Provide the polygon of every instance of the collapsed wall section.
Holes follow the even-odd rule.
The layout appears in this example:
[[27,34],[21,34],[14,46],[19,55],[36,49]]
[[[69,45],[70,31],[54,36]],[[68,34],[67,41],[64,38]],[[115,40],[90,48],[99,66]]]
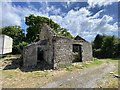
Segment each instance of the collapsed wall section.
[[23,67],[35,67],[37,64],[37,48],[36,44],[30,44],[30,45],[24,48],[23,51]]

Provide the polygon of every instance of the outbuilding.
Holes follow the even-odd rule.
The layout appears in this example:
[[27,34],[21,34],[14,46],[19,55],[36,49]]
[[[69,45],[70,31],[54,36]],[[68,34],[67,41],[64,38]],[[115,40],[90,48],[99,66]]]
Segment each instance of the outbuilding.
[[38,66],[47,67],[48,64],[49,68],[58,68],[63,65],[75,62],[81,62],[88,61],[92,60],[92,44],[87,41],[79,36],[75,36],[77,37],[75,39],[71,39],[63,37],[57,36],[57,35],[49,26],[45,24],[41,30],[40,36],[40,40],[39,41],[28,45],[24,48],[23,53],[23,66],[26,67],[34,67]]

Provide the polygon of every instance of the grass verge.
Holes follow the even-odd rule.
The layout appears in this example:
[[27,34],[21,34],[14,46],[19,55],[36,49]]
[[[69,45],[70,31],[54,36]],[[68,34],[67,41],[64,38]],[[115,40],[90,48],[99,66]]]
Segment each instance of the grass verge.
[[87,68],[98,65],[102,65],[100,64],[104,63],[104,61],[97,59],[93,59],[95,60],[89,61],[78,63],[69,64],[64,66],[66,71],[73,71],[74,70]]

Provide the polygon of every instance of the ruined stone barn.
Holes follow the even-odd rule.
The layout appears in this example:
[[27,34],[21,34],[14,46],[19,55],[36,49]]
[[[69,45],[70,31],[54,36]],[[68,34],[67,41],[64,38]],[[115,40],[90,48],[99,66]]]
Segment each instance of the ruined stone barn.
[[23,53],[23,66],[26,67],[30,67],[41,66],[46,67],[46,65],[49,65],[49,68],[58,68],[62,65],[69,64],[75,62],[80,62],[92,60],[92,45],[88,42],[79,36],[76,36],[75,39],[71,39],[63,37],[58,36],[49,26],[45,24],[41,30],[40,36],[40,40],[39,41],[28,45],[24,48]]

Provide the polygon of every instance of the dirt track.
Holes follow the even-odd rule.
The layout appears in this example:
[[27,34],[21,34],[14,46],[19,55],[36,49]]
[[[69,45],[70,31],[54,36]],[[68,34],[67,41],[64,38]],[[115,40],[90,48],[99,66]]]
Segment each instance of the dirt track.
[[64,75],[64,76],[58,78],[54,78],[54,79],[53,81],[48,83],[41,87],[39,88],[97,88],[99,87],[97,83],[98,81],[103,80],[104,80],[103,78],[112,71],[113,71],[117,68],[117,64],[113,63],[104,63],[106,64],[102,64],[102,65],[89,68],[88,68],[81,70],[73,72],[68,75]]

